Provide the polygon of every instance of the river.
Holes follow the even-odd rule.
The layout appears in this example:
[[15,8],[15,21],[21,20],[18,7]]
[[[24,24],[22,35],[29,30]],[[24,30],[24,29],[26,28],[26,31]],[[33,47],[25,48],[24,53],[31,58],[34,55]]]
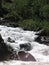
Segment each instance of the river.
[[[27,31],[29,30],[25,31],[21,28],[17,27],[16,28],[4,26],[2,25],[0,25],[0,35],[1,33],[3,40],[4,38],[4,42],[8,45],[10,45],[13,49],[13,50],[17,52],[18,51],[20,51],[20,44],[30,43],[32,47],[33,48],[29,51],[27,52],[30,53],[33,57],[34,55],[34,57],[38,63],[38,60],[40,62],[44,62],[49,61],[49,46],[42,44],[39,43],[35,41],[34,42],[35,38],[39,37],[35,34],[38,32],[32,31]],[[8,41],[8,39],[9,37],[12,41]],[[17,61],[13,60],[15,64],[15,62]],[[13,40],[15,42],[12,42]],[[9,62],[10,64],[10,61]],[[21,60],[21,62],[22,62],[22,61]],[[3,64],[3,63],[2,62],[2,64]],[[11,63],[11,65],[12,65],[12,64]]]

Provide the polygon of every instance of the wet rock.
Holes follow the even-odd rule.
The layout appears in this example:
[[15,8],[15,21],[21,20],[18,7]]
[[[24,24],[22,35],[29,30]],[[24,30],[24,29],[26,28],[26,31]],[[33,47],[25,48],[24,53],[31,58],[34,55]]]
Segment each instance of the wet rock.
[[36,60],[31,54],[27,53],[21,51],[20,53],[19,51],[19,60],[26,61],[36,61]]
[[43,44],[49,45],[49,36],[39,36],[34,40],[36,41]]
[[41,37],[39,35],[35,40],[35,41],[40,42],[41,42]]
[[17,54],[19,55],[15,54],[12,53],[11,55],[10,53],[6,60],[15,60],[26,61],[36,61],[36,60],[30,53],[26,53],[23,51],[21,51]]
[[49,31],[44,30],[40,30],[42,31],[38,31],[40,32],[35,35],[44,36],[49,36]]
[[9,36],[7,41],[12,43],[16,41],[12,40]]
[[26,43],[24,44],[20,44],[20,50],[24,49],[24,51],[30,51],[32,48],[30,43]]
[[41,31],[36,33],[37,36],[38,34],[38,37],[34,40],[36,41],[43,44],[49,45],[49,31],[43,30]]

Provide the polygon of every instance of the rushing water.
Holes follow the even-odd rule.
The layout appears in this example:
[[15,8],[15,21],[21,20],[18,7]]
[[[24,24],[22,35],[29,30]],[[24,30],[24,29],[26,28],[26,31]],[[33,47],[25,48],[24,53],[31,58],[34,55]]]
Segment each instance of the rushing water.
[[[29,51],[27,52],[29,53],[33,56],[35,56],[33,57],[37,60],[35,61],[49,61],[49,46],[42,44],[37,43],[39,42],[34,41],[36,37],[39,37],[36,35],[34,35],[38,32],[30,31],[25,31],[21,28],[17,28],[19,27],[15,28],[9,27],[0,25],[0,34],[2,35],[2,39],[3,38],[5,43],[13,48],[13,50],[17,52],[18,51],[20,51],[20,44],[30,43],[32,47],[33,48]],[[10,41],[9,43],[8,38],[12,38],[10,39],[15,41],[13,42]]]

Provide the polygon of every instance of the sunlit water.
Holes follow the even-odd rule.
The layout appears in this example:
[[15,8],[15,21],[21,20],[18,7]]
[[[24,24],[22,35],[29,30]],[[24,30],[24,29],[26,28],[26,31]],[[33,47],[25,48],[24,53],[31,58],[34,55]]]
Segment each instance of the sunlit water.
[[[27,52],[29,53],[33,56],[35,56],[33,57],[37,60],[35,61],[49,61],[49,46],[47,46],[43,44],[39,44],[38,42],[34,41],[37,36],[38,35],[34,35],[38,32],[30,31],[25,31],[21,28],[17,28],[19,27],[15,28],[9,27],[0,25],[0,35],[1,33],[3,40],[4,38],[4,41],[6,44],[11,46],[14,50],[14,51],[18,52],[16,51],[20,51],[20,46],[19,45],[21,44],[30,43],[32,47],[33,48],[29,51]],[[8,37],[9,37],[13,40],[16,42],[8,42]],[[14,60],[14,62],[15,62],[15,61]],[[10,63],[10,62],[9,61],[9,63]]]

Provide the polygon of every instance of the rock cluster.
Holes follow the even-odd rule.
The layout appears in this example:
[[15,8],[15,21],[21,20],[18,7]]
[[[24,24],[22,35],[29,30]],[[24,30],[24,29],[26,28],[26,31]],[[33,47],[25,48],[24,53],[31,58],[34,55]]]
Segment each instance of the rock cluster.
[[[9,48],[12,48],[9,46],[5,44],[7,43],[4,43],[4,39],[3,41],[1,34],[0,36],[0,61],[9,60],[15,60],[28,61],[37,61],[35,59],[31,54],[23,52],[24,51],[21,51],[17,54],[19,54],[19,60],[17,55],[15,51],[15,55],[13,51],[12,53]],[[24,48],[25,48],[27,49],[25,50],[30,50],[31,48],[30,49],[30,44],[26,45],[28,44],[22,45],[24,44],[20,45],[21,49]],[[9,37],[10,42],[12,42],[10,38]],[[27,47],[28,48],[26,48],[26,47]]]
[[40,43],[42,43],[48,45],[49,45],[49,33],[43,30],[42,32],[37,34],[39,36],[34,40]]

